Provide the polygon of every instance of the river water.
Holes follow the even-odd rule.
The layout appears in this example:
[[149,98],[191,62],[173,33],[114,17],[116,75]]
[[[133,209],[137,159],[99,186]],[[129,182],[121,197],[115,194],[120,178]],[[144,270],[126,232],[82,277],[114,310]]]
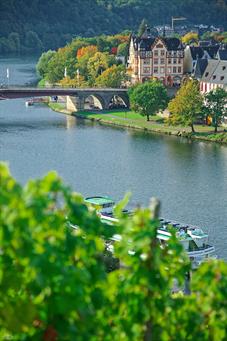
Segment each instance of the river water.
[[[13,176],[19,181],[24,184],[28,179],[42,176],[50,170],[54,169],[59,173],[67,184],[71,185],[72,189],[81,193],[85,196],[92,195],[108,195],[119,201],[129,190],[132,194],[132,202],[148,205],[150,197],[155,196],[161,199],[162,205],[162,217],[200,226],[210,234],[210,241],[216,248],[218,256],[227,259],[227,146],[212,143],[200,142],[191,142],[180,138],[138,133],[131,130],[126,130],[103,126],[83,121],[54,112],[44,106],[25,107],[25,100],[9,100],[0,102],[0,160],[8,161]],[[35,59],[0,59],[0,83],[6,82],[6,67],[10,70],[9,84],[22,85],[35,81],[34,67]]]

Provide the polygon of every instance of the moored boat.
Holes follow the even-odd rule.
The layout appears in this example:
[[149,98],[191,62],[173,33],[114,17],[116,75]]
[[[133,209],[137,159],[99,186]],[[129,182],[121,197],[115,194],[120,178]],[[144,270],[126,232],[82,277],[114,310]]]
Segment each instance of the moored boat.
[[[162,218],[160,218],[160,228],[159,226],[157,237],[161,244],[162,243],[168,241],[170,239],[171,235],[170,229],[173,228],[176,230],[176,234],[180,242],[184,249],[187,253],[190,260],[192,264],[192,268],[197,268],[202,262],[207,260],[211,258],[217,258],[214,246],[210,245],[208,240],[209,238],[208,234],[204,232],[201,228],[191,225],[184,224]],[[111,198],[107,197],[97,196],[99,197],[90,197],[85,199],[85,201],[95,207],[98,211],[100,215],[102,221],[107,224],[112,225],[117,224],[118,220],[113,216],[113,209],[116,203]],[[120,235],[114,235],[111,240],[114,242],[118,242],[122,239]],[[130,214],[130,211],[126,210],[124,211],[128,214]]]

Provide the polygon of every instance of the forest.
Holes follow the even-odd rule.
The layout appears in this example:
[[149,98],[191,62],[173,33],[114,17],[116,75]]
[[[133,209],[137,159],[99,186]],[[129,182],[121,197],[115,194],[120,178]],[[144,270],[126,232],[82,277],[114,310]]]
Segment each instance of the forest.
[[0,5],[0,54],[19,53],[23,54],[28,53],[39,53],[46,50],[63,46],[72,40],[76,36],[90,37],[102,34],[113,34],[125,30],[135,30],[144,17],[151,25],[168,24],[171,20],[171,16],[186,16],[189,22],[218,25],[223,27],[227,22],[227,4],[226,0],[175,0],[170,1],[165,0],[74,0],[1,0]]

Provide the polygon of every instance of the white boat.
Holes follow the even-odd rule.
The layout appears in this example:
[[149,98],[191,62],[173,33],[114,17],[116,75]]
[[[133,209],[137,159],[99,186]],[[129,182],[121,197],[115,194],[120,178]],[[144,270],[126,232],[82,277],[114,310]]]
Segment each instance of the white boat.
[[[192,264],[192,268],[197,268],[202,262],[212,258],[213,259],[217,258],[214,246],[210,245],[208,241],[208,234],[204,232],[201,228],[195,226],[183,224],[177,222],[166,220],[160,217],[160,227],[158,230],[157,238],[161,243],[169,240],[171,236],[170,228],[176,229],[176,234],[180,242],[184,249],[187,253],[190,260]],[[100,215],[102,222],[111,225],[117,224],[118,221],[119,220],[113,217],[113,209],[115,202],[111,198],[105,197],[91,197],[84,200],[93,205],[98,211]],[[121,239],[121,235],[117,234],[110,239],[114,242],[119,242]],[[126,214],[130,214],[130,211],[125,210]]]
[[30,100],[29,100],[25,102],[26,107],[34,105],[32,104],[34,103]]

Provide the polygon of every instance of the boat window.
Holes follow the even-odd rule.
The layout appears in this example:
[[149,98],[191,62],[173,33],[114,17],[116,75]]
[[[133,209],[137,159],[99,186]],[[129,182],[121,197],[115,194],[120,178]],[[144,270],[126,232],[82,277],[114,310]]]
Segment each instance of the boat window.
[[190,240],[189,243],[189,251],[195,251],[199,250],[198,246],[196,244],[193,240]]

